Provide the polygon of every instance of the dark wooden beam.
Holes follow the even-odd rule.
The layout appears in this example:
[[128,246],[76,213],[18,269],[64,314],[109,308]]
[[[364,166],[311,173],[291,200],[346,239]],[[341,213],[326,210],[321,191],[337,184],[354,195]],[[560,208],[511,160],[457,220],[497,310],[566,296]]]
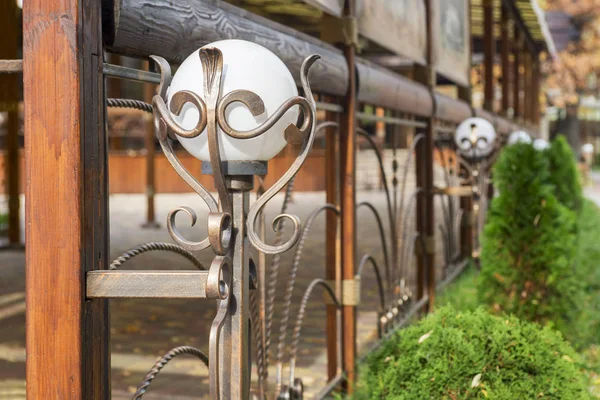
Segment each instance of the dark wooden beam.
[[[5,127],[5,144],[4,148],[6,156],[4,164],[5,189],[8,199],[8,245],[12,247],[20,245],[21,236],[20,223],[20,207],[19,186],[20,178],[19,133],[20,128],[19,115],[19,101],[21,96],[19,82],[21,77],[17,74],[0,74],[0,111],[8,112]],[[15,1],[6,1],[0,4],[0,35],[3,39],[0,43],[0,59],[19,59],[19,38],[21,27],[18,8]]]
[[[325,133],[325,171],[326,203],[333,204],[339,206],[338,185],[338,128],[333,127],[327,129]],[[339,216],[332,212],[327,212],[326,219],[326,260],[325,279],[331,282],[338,280],[340,261],[338,252],[339,236]],[[327,361],[328,380],[334,379],[338,372],[338,329],[337,325],[338,315],[338,310],[336,306],[328,303],[326,311]],[[336,121],[339,114],[332,112],[326,112],[326,121]],[[325,96],[324,101],[330,103],[336,103],[336,98],[329,96]]]
[[[417,198],[416,211],[416,227],[420,236],[419,255],[417,259],[417,301],[428,295],[428,311],[433,312],[435,300],[435,251],[433,247],[435,232],[434,198],[433,189],[433,157],[435,129],[433,115],[425,119],[427,125],[423,132],[425,136],[416,147],[415,166],[417,186],[421,191]],[[415,78],[427,87],[430,93],[434,93],[436,82],[436,75],[433,63],[433,41],[432,0],[425,0],[426,16],[426,36],[427,40],[426,51],[427,66],[417,66],[415,72]]]
[[495,61],[496,43],[494,29],[495,25],[494,16],[494,0],[484,0],[483,6],[484,10],[484,93],[484,107],[486,110],[493,111],[494,97],[494,77],[493,73]]
[[102,62],[102,47],[100,41],[100,4],[98,0],[27,0],[23,9],[24,66],[25,131],[31,133],[25,143],[26,171],[26,217],[28,224],[26,239],[26,283],[27,397],[33,399],[63,400],[68,399],[110,399],[110,370],[108,332],[108,309],[106,300],[85,300],[85,271],[106,268],[108,256],[106,146],[104,123]]
[[501,13],[501,43],[500,43],[502,78],[502,106],[500,114],[506,116],[508,113],[510,106],[510,62],[509,58],[510,48],[511,47],[509,35],[510,25],[511,24],[509,12],[506,6],[502,4]]
[[513,74],[512,78],[513,86],[513,118],[517,120],[522,117],[521,106],[522,103],[520,98],[521,86],[521,75],[520,71],[522,56],[521,58],[522,46],[521,36],[518,26],[514,25],[513,54]]
[[538,55],[534,55],[533,58],[532,83],[532,103],[531,120],[534,125],[538,125],[540,121],[540,105],[539,101],[540,95],[540,78],[541,73],[540,66],[540,61]]
[[[356,272],[356,255],[357,251],[356,240],[357,236],[356,209],[356,156],[357,150],[356,137],[357,85],[356,74],[351,73],[348,77],[348,90],[344,99],[344,112],[341,117],[339,140],[340,168],[339,173],[340,191],[341,243],[341,254],[342,278],[343,282],[353,282]],[[352,394],[355,382],[356,356],[357,345],[356,340],[356,305],[348,304],[342,304],[342,311],[342,363],[343,371],[346,377],[346,393]],[[356,50],[354,46],[346,44],[344,50],[348,71],[354,71],[356,63]],[[356,0],[346,0],[344,7],[344,17],[349,18],[356,18]]]

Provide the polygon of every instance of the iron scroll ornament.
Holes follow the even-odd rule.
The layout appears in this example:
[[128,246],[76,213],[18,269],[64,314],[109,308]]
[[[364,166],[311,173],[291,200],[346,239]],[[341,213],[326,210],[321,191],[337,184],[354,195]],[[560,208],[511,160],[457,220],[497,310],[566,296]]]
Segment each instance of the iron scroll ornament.
[[[155,131],[162,149],[173,168],[203,200],[209,209],[208,226],[208,237],[198,243],[185,238],[177,228],[175,217],[179,212],[184,212],[190,217],[192,227],[197,222],[197,216],[194,210],[188,207],[179,207],[172,210],[168,215],[167,228],[172,238],[177,244],[190,251],[198,251],[211,247],[216,254],[221,256],[226,254],[230,246],[231,230],[231,203],[225,182],[219,147],[219,128],[228,136],[238,139],[250,139],[261,135],[273,126],[288,110],[297,105],[303,113],[303,120],[300,126],[291,124],[284,130],[284,136],[287,142],[295,145],[302,144],[299,155],[286,173],[253,204],[249,210],[246,223],[249,242],[259,251],[268,254],[279,254],[289,250],[296,244],[300,236],[300,222],[297,216],[289,214],[281,214],[275,217],[271,225],[276,231],[281,220],[288,218],[293,224],[294,230],[288,241],[282,244],[270,245],[261,240],[255,229],[255,223],[262,209],[297,173],[306,159],[314,141],[316,118],[316,104],[313,97],[308,78],[308,72],[313,63],[319,59],[320,55],[311,55],[304,60],[301,69],[301,82],[305,97],[295,96],[287,100],[261,125],[249,131],[237,131],[230,126],[225,113],[227,107],[236,102],[243,103],[254,116],[258,116],[265,112],[264,103],[259,96],[249,90],[237,90],[220,97],[220,92],[223,64],[223,57],[220,49],[210,47],[200,49],[199,55],[204,73],[204,99],[190,91],[180,91],[172,95],[169,107],[167,107],[167,91],[172,79],[170,66],[166,60],[157,56],[150,57],[157,63],[161,73],[161,82],[153,101]],[[207,130],[210,160],[218,196],[218,202],[181,163],[174,152],[171,142],[174,137],[193,138],[198,136]],[[196,126],[191,129],[184,129],[173,118],[171,114],[179,115],[185,103],[190,103],[198,110],[199,116]]]

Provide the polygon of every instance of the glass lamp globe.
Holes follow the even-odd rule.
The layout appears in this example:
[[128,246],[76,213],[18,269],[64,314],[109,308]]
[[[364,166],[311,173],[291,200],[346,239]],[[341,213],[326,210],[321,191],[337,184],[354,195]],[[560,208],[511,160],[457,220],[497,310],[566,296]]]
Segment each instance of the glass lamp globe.
[[508,140],[508,144],[510,145],[514,144],[519,143],[531,144],[532,140],[529,134],[524,131],[515,131],[510,134]]
[[484,157],[488,155],[492,152],[496,134],[494,127],[490,122],[482,118],[468,118],[461,123],[457,128],[455,134],[455,142],[460,152],[467,157]]
[[[296,84],[290,72],[285,65],[274,53],[263,47],[251,42],[240,40],[222,40],[204,46],[218,48],[223,54],[223,65],[220,98],[233,91],[242,89],[252,91],[264,101],[265,112],[255,118],[244,104],[237,102],[228,106],[226,113],[226,118],[232,128],[238,131],[247,131],[257,127],[263,123],[288,99],[298,95]],[[221,161],[267,161],[279,153],[287,144],[284,135],[284,130],[290,124],[296,124],[300,112],[298,106],[293,106],[272,127],[263,134],[251,139],[236,139],[226,135],[218,126]],[[174,93],[184,90],[192,91],[204,100],[204,73],[197,49],[183,62],[173,77],[168,94],[168,105]],[[177,137],[182,146],[191,154],[202,161],[210,161],[206,128],[199,136],[192,138]],[[175,121],[184,129],[191,129],[198,123],[199,113],[195,106],[187,102],[178,116],[172,115]]]
[[592,154],[594,151],[594,147],[591,143],[587,143],[582,146],[582,152],[586,154]]
[[533,146],[536,150],[541,151],[548,149],[550,146],[550,144],[545,140],[540,138],[533,140]]

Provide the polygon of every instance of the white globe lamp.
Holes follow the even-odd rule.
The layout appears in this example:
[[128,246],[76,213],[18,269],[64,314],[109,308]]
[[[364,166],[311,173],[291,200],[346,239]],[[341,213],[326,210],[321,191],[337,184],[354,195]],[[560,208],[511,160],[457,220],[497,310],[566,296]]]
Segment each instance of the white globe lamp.
[[536,150],[541,151],[548,149],[550,146],[550,144],[545,140],[540,138],[533,140],[533,146]]
[[468,118],[461,123],[457,128],[455,134],[455,142],[459,152],[464,156],[468,158],[480,158],[488,156],[493,150],[496,137],[496,133],[492,124],[488,121],[482,118]]
[[508,140],[508,144],[511,145],[518,143],[532,144],[532,140],[530,136],[527,132],[523,131],[515,131],[510,134]]
[[[235,90],[248,90],[259,96],[264,104],[265,112],[255,117],[244,104],[237,102],[228,106],[225,115],[230,126],[237,131],[248,131],[257,127],[266,121],[286,100],[298,95],[296,84],[290,72],[282,61],[271,51],[255,43],[239,40],[223,40],[205,46],[219,49],[223,56],[223,65],[220,98]],[[245,139],[234,138],[226,134],[218,127],[221,161],[267,161],[279,153],[287,144],[284,134],[285,128],[292,124],[296,124],[300,113],[299,106],[293,106],[265,133],[253,138]],[[186,90],[193,92],[204,100],[204,71],[197,50],[183,62],[173,77],[168,94],[168,105],[175,93]],[[200,135],[192,138],[177,137],[182,146],[195,157],[203,161],[210,161],[209,146],[205,129]],[[188,130],[195,127],[199,118],[198,108],[188,102],[183,107],[179,116],[172,114],[173,119],[183,128]]]

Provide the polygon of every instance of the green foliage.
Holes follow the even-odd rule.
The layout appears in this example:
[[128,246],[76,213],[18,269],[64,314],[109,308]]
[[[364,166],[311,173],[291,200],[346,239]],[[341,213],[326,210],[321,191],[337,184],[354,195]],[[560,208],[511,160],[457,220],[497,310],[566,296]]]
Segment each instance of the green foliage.
[[530,144],[515,144],[504,149],[494,168],[494,176],[499,195],[492,202],[482,240],[481,273],[478,285],[479,299],[496,311],[510,313],[530,321],[553,325],[568,336],[574,328],[572,323],[578,318],[573,312],[581,301],[582,285],[575,273],[574,265],[575,249],[575,213],[563,206],[554,196],[552,187],[549,183],[548,161],[543,152],[536,151]]
[[476,309],[481,305],[478,298],[477,289],[478,273],[476,269],[473,265],[469,265],[461,275],[454,282],[443,289],[436,299],[436,307],[452,306],[455,309],[459,311],[472,311]]
[[561,203],[570,209],[575,211],[580,210],[583,198],[581,179],[578,169],[575,155],[565,137],[560,135],[553,140],[549,149],[545,152],[548,158],[550,171],[549,182],[554,186],[554,194]]
[[496,317],[480,309],[473,312],[457,313],[452,307],[445,307],[416,324],[397,333],[367,358],[359,376],[355,399],[393,399],[397,400],[446,399],[500,399],[504,400],[523,399],[588,399],[585,378],[578,366],[579,358],[573,350],[558,334],[547,327],[543,328],[535,324],[520,321],[514,317]]
[[592,344],[600,344],[600,224],[600,210],[592,201],[584,200],[578,217],[577,228],[577,249],[575,262],[578,277],[584,284],[582,301],[578,304],[581,315],[574,331],[574,335],[571,339],[575,347],[586,347]]

